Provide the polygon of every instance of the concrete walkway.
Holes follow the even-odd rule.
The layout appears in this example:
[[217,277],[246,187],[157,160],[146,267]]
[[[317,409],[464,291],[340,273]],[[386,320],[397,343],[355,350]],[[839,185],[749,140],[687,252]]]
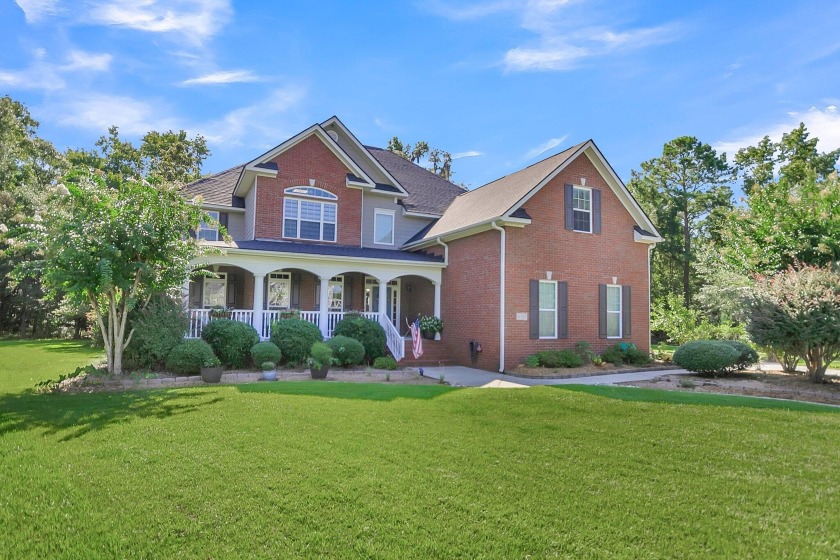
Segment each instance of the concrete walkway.
[[471,387],[500,387],[504,388],[525,387],[540,385],[556,385],[569,384],[604,385],[627,382],[646,381],[665,375],[676,375],[687,374],[687,370],[679,369],[598,375],[561,379],[533,379],[519,377],[460,366],[449,366],[447,367],[424,367],[424,376],[438,380],[443,375],[444,381],[454,386]]

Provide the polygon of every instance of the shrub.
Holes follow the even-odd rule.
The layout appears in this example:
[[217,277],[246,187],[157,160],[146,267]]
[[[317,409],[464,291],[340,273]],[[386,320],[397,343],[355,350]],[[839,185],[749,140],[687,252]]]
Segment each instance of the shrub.
[[575,351],[584,361],[586,363],[592,362],[597,355],[591,350],[591,344],[586,341],[578,341],[575,345]]
[[342,320],[338,322],[333,332],[333,336],[345,336],[356,340],[362,343],[365,351],[365,358],[369,363],[381,356],[385,356],[385,349],[386,341],[385,332],[381,325],[376,321],[368,319],[357,313],[348,313]]
[[129,317],[128,333],[133,327],[134,333],[130,342],[124,353],[124,363],[131,368],[158,369],[162,368],[171,350],[181,342],[188,328],[189,320],[181,304],[163,293],[152,297],[145,309],[133,311]]
[[540,360],[538,354],[532,354],[527,356],[526,356],[524,360],[524,364],[528,367],[534,368],[540,366]]
[[648,365],[651,361],[650,354],[634,347],[624,350],[624,361],[629,364],[636,365]]
[[250,353],[254,363],[257,364],[262,364],[266,362],[270,362],[279,363],[282,355],[281,351],[274,343],[267,341],[259,342],[251,347]]
[[539,363],[544,367],[554,368],[556,367],[569,368],[580,367],[583,363],[583,359],[577,354],[570,350],[546,350],[538,353]]
[[223,364],[233,367],[243,367],[249,361],[250,349],[260,340],[257,332],[251,325],[230,319],[213,319],[202,330],[202,339],[209,343]]
[[737,364],[741,356],[740,352],[728,343],[723,341],[702,340],[689,342],[681,346],[675,351],[673,359],[675,364],[688,370],[704,375],[719,375],[727,373]]
[[280,349],[282,357],[284,363],[295,364],[301,364],[306,363],[313,344],[323,340],[321,332],[317,326],[307,321],[293,318],[278,320],[271,325],[271,341]]
[[332,350],[334,362],[338,365],[347,366],[359,365],[364,361],[365,355],[365,349],[360,341],[342,335],[331,337],[326,343]]
[[175,373],[186,375],[195,375],[200,373],[200,367],[211,367],[215,364],[220,365],[218,358],[215,355],[211,346],[203,340],[197,339],[183,340],[171,350],[166,360],[166,365],[167,369]]
[[320,369],[323,367],[332,365],[333,355],[332,349],[328,345],[319,341],[312,344],[310,351],[308,361],[311,368]]
[[276,363],[271,361],[264,361],[266,362],[262,362],[260,367],[262,371],[272,371],[276,369]]
[[735,340],[723,340],[720,341],[732,347],[739,352],[739,358],[735,365],[735,369],[745,369],[750,366],[753,365],[759,361],[758,353],[751,347],[745,343]]
[[397,362],[393,357],[389,356],[382,356],[375,359],[372,366],[376,369],[397,370]]
[[443,331],[443,320],[435,316],[421,316],[419,320],[419,325],[422,332],[438,333]]
[[614,345],[615,346],[610,347],[603,351],[600,357],[605,362],[610,363],[616,366],[621,366],[624,362],[624,354],[618,346]]
[[640,365],[646,365],[651,362],[651,358],[648,353],[638,349],[631,343],[618,343],[608,348],[601,354],[601,358],[604,362],[608,362],[618,366],[625,364]]

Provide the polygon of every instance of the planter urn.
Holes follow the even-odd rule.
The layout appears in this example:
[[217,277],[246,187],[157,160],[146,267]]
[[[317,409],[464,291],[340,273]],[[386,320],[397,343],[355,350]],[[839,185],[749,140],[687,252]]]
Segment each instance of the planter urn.
[[325,366],[320,368],[310,367],[310,374],[313,379],[325,379],[329,370],[329,366]]
[[219,383],[221,379],[223,370],[222,365],[217,367],[201,367],[201,375],[203,382],[208,383]]

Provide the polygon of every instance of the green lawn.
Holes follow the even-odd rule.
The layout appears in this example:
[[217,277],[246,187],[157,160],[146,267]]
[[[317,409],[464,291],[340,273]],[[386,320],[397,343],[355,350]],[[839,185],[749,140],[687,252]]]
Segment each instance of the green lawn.
[[[454,389],[441,386],[402,386],[316,382],[259,384],[104,394],[42,395],[21,391],[37,380],[65,373],[93,356],[71,344],[3,343],[0,347],[0,558],[238,558],[242,557],[489,558],[557,557],[578,558],[828,558],[840,556],[840,485],[836,484],[840,453],[840,413],[751,408],[705,397],[697,404],[634,401],[632,390],[606,395],[544,387],[524,390]],[[652,391],[637,398],[656,400]]]

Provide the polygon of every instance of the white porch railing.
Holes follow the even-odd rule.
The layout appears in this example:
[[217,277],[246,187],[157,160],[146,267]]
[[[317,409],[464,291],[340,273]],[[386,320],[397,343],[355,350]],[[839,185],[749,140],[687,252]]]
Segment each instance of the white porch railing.
[[[404,339],[386,315],[373,312],[364,312],[360,314],[367,318],[378,322],[385,330],[387,346],[397,362],[404,358]],[[189,323],[187,338],[200,338],[202,333],[203,329],[212,318],[210,309],[189,309]],[[283,311],[277,310],[264,310],[262,316],[262,325],[254,325],[262,339],[269,339],[271,334],[271,324],[278,319]],[[236,309],[225,312],[230,319],[253,325],[254,321],[254,311],[247,309]],[[327,315],[328,324],[327,333],[327,338],[332,336],[335,327],[346,313],[329,311]],[[316,311],[300,311],[300,318],[319,326],[320,313]]]

